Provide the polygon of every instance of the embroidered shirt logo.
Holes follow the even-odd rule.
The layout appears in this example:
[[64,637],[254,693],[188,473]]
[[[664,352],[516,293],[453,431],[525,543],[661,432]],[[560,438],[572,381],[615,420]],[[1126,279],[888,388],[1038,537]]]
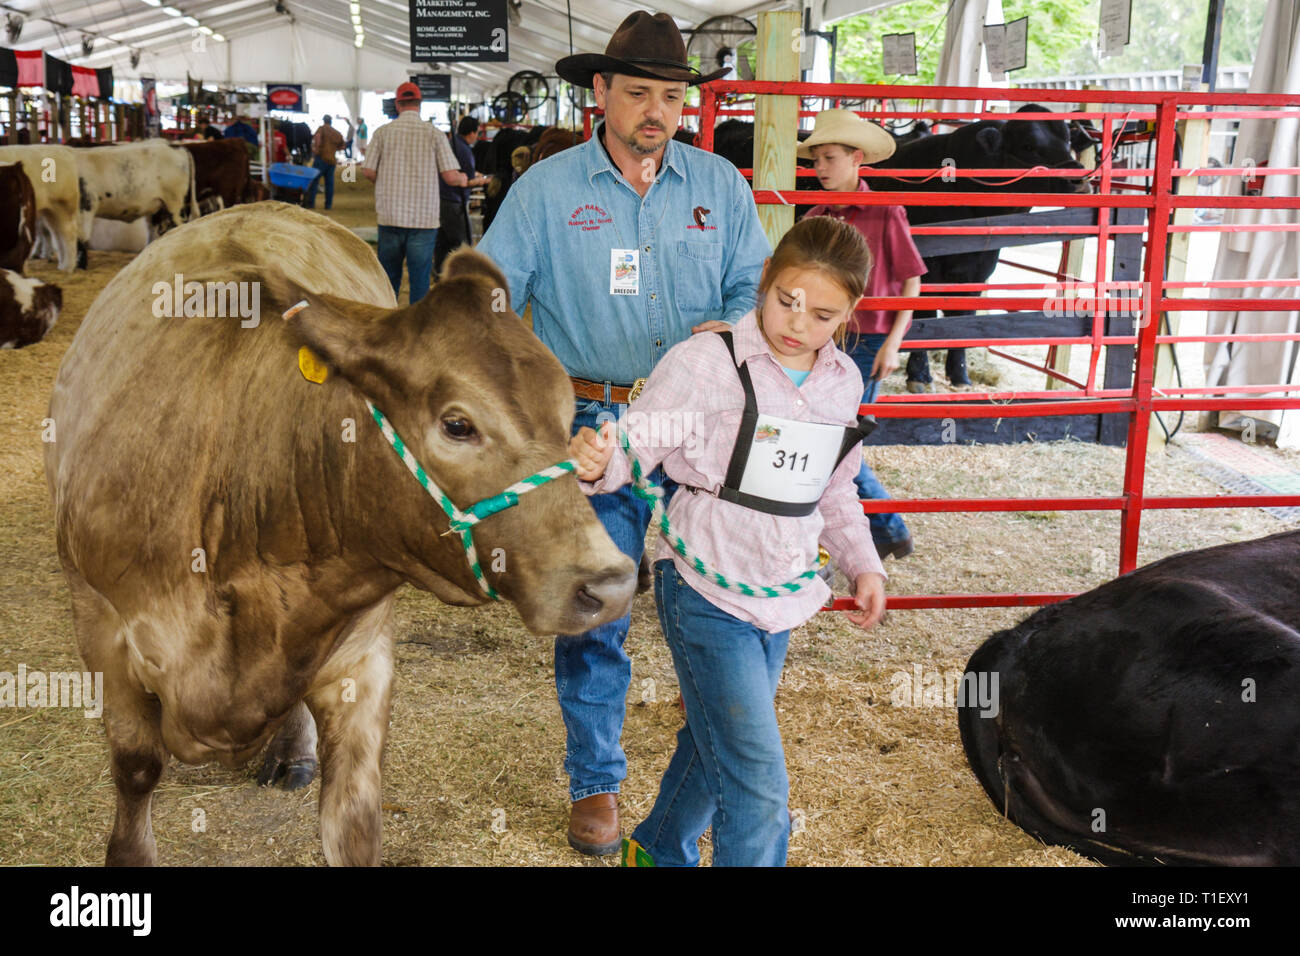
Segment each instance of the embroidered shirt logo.
[[602,208],[597,205],[588,203],[576,208],[571,214],[567,224],[571,227],[578,227],[585,231],[599,230],[604,225],[612,223],[612,217]]
[[706,223],[706,218],[712,211],[702,206],[696,206],[692,211],[695,225],[687,226],[687,229],[712,230],[716,230],[716,226],[710,225]]

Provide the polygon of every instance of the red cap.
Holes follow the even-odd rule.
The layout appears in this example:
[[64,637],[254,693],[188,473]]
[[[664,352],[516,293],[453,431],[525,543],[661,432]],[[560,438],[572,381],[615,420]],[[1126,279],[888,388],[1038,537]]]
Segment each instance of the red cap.
[[401,84],[397,87],[395,99],[398,102],[422,101],[422,95],[417,85],[409,81]]

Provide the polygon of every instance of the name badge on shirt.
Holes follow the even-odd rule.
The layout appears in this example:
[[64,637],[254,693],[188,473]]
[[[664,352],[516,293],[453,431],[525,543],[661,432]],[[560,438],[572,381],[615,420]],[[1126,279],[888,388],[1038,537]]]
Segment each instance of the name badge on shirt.
[[743,493],[789,503],[815,502],[819,499],[835,468],[845,431],[844,426],[797,421],[759,414],[749,456],[739,489]]
[[610,269],[610,295],[639,295],[639,249],[612,249]]

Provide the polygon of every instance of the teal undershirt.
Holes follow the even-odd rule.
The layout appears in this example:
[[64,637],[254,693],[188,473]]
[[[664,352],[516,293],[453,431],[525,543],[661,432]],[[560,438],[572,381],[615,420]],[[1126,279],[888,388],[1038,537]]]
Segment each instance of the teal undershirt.
[[795,385],[800,388],[812,370],[796,370],[783,367],[785,372]]

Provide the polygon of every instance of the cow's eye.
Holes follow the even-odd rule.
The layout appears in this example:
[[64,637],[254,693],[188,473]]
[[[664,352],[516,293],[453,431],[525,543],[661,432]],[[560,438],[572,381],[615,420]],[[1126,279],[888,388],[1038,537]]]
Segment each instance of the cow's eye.
[[459,417],[443,418],[442,425],[444,433],[450,438],[457,441],[467,441],[477,434],[476,429],[467,419]]

